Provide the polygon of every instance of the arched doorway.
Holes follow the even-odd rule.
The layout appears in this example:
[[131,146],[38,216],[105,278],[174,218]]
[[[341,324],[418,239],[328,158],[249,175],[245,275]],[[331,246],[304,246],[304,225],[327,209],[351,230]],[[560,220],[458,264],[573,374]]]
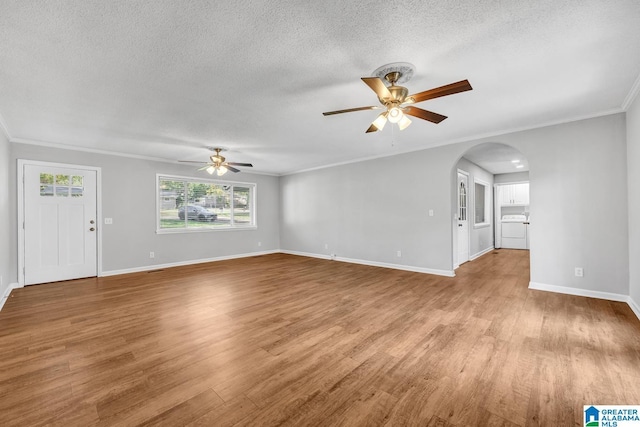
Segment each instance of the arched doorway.
[[455,180],[453,186],[455,193],[452,198],[455,202],[452,208],[454,215],[452,243],[454,269],[465,262],[473,260],[497,248],[530,250],[531,231],[529,219],[530,207],[529,188],[530,190],[529,167],[527,159],[517,148],[501,143],[482,143],[469,149],[461,156],[453,167],[452,176]]

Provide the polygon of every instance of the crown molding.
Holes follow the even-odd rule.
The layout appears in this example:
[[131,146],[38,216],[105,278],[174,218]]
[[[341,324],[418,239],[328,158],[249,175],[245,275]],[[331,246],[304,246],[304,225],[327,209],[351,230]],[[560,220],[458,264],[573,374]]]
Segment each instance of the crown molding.
[[617,114],[624,112],[623,108],[614,108],[616,109],[607,110],[592,114],[574,117],[567,119],[540,123],[536,125],[526,126],[501,130],[487,133],[468,136],[446,141],[439,141],[427,147],[396,151],[396,152],[366,157],[340,162],[283,173],[279,176],[285,176],[325,169],[340,166],[394,156],[426,150],[443,146],[473,141],[480,141],[488,138],[492,138],[520,132],[565,124],[601,117]]
[[0,113],[0,128],[6,137],[8,141],[12,142],[12,138],[5,121],[2,115]]
[[640,74],[639,74],[631,88],[622,105],[622,107],[623,111],[627,111],[631,106],[640,92]]
[[[421,147],[374,156],[370,156],[293,171],[278,173],[262,172],[254,170],[244,172],[250,174],[280,177],[330,168],[404,154],[426,150],[443,146],[486,139],[510,134],[580,121],[595,118],[621,113],[626,111],[623,107],[555,121],[544,122],[534,125],[505,129],[487,133],[473,135],[445,141],[439,141],[427,147]],[[9,138],[10,142],[15,143],[42,146],[68,150],[123,157],[173,164],[178,164],[175,160],[99,149],[22,138]],[[635,82],[634,87],[625,101],[625,106],[628,99],[631,103],[640,89],[640,77]],[[0,127],[8,134],[0,115]]]
[[[108,155],[129,158],[158,162],[172,164],[181,164],[179,161],[163,158],[140,155],[92,148],[44,141],[22,138],[10,138],[10,142],[18,144],[33,145],[67,150],[91,153],[95,154]],[[249,174],[273,176],[279,176],[278,174],[251,170],[252,171],[243,171],[244,173]]]

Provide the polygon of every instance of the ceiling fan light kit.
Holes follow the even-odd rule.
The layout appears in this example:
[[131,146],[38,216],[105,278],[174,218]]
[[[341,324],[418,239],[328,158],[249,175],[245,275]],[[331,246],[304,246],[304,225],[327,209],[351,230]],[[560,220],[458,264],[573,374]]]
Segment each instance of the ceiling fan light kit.
[[401,119],[403,117],[403,113],[401,109],[396,106],[394,106],[389,109],[388,119],[390,123],[398,123]]
[[406,115],[403,115],[401,119],[398,122],[399,129],[402,131],[403,130],[407,128],[412,122]]
[[382,130],[384,127],[387,121],[388,112],[383,112],[385,113],[382,113],[376,118],[372,124],[372,126],[375,126],[377,130]]
[[[432,122],[436,124],[447,118],[443,115],[409,105],[440,97],[446,96],[473,89],[467,79],[458,82],[410,95],[407,88],[399,85],[408,81],[414,74],[415,68],[412,64],[404,62],[385,64],[373,72],[374,77],[363,77],[362,79],[376,94],[385,111],[377,117],[366,131],[366,133],[375,132],[383,129],[387,120],[392,123],[397,124],[400,130],[406,129],[412,122],[407,116],[408,115]],[[377,106],[367,106],[322,113],[326,116],[357,111],[371,110],[382,108]]]

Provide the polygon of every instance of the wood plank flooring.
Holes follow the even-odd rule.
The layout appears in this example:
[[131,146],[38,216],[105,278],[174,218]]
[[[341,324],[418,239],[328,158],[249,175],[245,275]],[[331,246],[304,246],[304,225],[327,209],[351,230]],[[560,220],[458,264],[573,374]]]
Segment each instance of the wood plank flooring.
[[581,426],[584,404],[640,404],[640,323],[626,304],[529,290],[528,251],[498,250],[460,267],[451,278],[279,254],[111,277],[39,285],[13,291],[0,315],[0,426],[69,426],[163,425],[170,426]]

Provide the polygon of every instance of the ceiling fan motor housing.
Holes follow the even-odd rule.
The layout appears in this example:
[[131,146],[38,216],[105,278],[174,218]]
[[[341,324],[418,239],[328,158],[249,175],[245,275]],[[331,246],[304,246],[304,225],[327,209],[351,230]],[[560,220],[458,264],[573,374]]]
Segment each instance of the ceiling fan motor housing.
[[219,164],[223,163],[225,161],[225,157],[222,156],[218,154],[210,156],[210,161],[211,159],[212,163]]
[[395,86],[395,85],[388,88],[389,92],[391,93],[392,97],[391,99],[379,99],[382,104],[387,106],[391,104],[396,106],[404,102],[408,94],[408,89],[402,86]]

